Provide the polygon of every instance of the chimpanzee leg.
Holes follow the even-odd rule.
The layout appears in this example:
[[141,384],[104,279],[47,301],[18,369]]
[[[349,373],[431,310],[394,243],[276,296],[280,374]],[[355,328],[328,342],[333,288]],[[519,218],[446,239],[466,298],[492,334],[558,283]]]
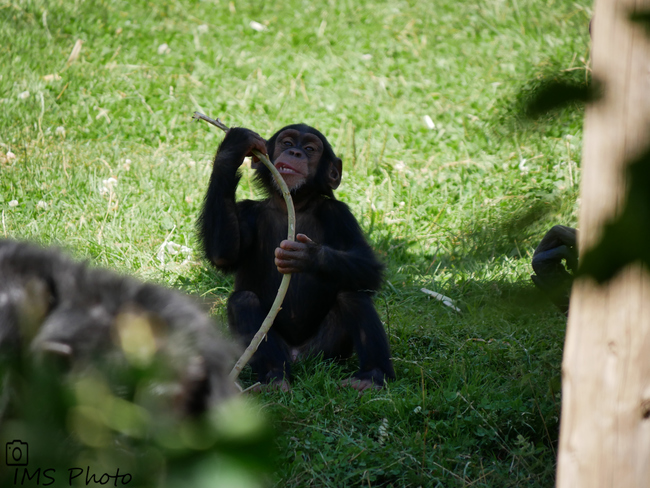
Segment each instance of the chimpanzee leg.
[[362,292],[340,292],[337,297],[336,303],[322,323],[318,333],[301,351],[313,353],[322,352],[325,358],[344,358],[350,356],[352,345],[357,353],[360,365],[359,372],[353,376],[358,380],[370,380],[374,385],[382,386],[385,379],[394,379],[395,375],[391,360],[387,336],[375,308],[370,295]]
[[[259,382],[270,383],[274,381],[282,381],[285,377],[290,380],[290,367],[289,348],[279,335],[271,328],[266,338],[260,344],[250,363],[253,370],[256,374]],[[248,291],[235,291],[229,298],[227,307],[229,328],[247,346],[259,329],[267,313],[262,310],[259,299],[255,293]]]
[[322,354],[324,359],[343,359],[348,358],[352,355],[354,348],[352,336],[340,318],[340,310],[337,303],[328,314],[320,326],[315,336],[311,338],[308,342],[299,347],[292,350],[292,359],[298,359],[304,356],[314,356]]

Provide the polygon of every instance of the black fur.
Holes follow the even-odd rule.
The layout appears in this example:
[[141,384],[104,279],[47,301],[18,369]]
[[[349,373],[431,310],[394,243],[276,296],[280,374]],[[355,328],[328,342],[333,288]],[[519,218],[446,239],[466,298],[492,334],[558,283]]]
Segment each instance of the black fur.
[[179,391],[176,401],[181,412],[189,414],[201,413],[210,405],[232,394],[234,386],[227,376],[236,356],[233,347],[217,334],[212,321],[196,302],[180,293],[100,269],[94,269],[70,259],[57,250],[9,240],[0,240],[0,354],[5,360],[54,354],[65,356],[71,368],[76,370],[98,362],[106,362],[115,366],[127,364],[126,359],[118,344],[116,328],[118,321],[126,317],[146,321],[157,334],[158,348],[156,355],[173,374],[171,378]]
[[[387,337],[371,299],[371,294],[381,286],[382,268],[364,237],[359,225],[347,206],[335,199],[332,189],[338,185],[331,173],[332,167],[341,164],[327,140],[319,131],[303,124],[285,126],[266,142],[267,151],[272,159],[278,135],[287,129],[294,129],[300,133],[316,135],[322,143],[322,154],[315,173],[309,175],[305,184],[292,193],[296,209],[296,232],[307,236],[314,242],[307,245],[302,272],[294,273],[283,305],[267,337],[254,356],[251,365],[261,382],[270,382],[289,378],[292,352],[322,354],[328,358],[349,357],[354,349],[359,357],[360,369],[354,378],[370,380],[378,385],[394,377]],[[239,180],[238,169],[259,136],[246,129],[234,128],[229,131],[217,152],[202,211],[197,222],[199,238],[206,256],[219,270],[235,273],[235,289],[228,302],[228,315],[230,328],[247,343],[259,328],[276,295],[282,276],[274,262],[274,253],[287,234],[286,211],[281,197],[272,182],[270,172],[261,165],[257,170],[257,182],[267,191],[267,198],[260,201],[246,200],[235,202],[235,191]],[[302,151],[299,141],[294,150]]]

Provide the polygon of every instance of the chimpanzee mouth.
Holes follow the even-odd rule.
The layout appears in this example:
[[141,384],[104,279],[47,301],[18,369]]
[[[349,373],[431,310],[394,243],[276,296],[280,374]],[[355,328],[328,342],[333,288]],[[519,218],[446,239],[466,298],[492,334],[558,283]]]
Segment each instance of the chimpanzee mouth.
[[276,163],[276,166],[275,166],[279,173],[284,174],[295,174],[299,175],[300,173],[294,169],[294,168],[287,164],[282,162]]

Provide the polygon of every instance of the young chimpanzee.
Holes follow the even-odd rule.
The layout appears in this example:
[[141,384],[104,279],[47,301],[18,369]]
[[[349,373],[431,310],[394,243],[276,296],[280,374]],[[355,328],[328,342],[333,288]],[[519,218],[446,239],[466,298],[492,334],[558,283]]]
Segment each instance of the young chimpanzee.
[[[343,163],[335,155],[326,138],[314,128],[301,124],[284,127],[266,142],[257,134],[245,128],[233,128],[228,131],[217,152],[203,208],[198,221],[199,236],[206,256],[218,269],[235,273],[235,289],[228,301],[228,318],[230,329],[248,343],[260,327],[273,302],[283,274],[294,273],[284,302],[267,336],[253,357],[251,365],[259,380],[286,390],[289,386],[291,362],[304,354],[322,354],[326,358],[348,358],[356,350],[361,368],[347,384],[361,391],[371,387],[381,387],[385,380],[395,378],[387,337],[370,296],[381,284],[382,267],[364,238],[357,222],[346,205],[336,200],[332,191],[340,185]],[[236,203],[235,192],[239,179],[238,168],[254,148],[268,155],[290,188],[296,211],[296,241],[283,240],[287,233],[286,205],[267,168],[253,158],[257,181],[267,193],[267,198],[260,201],[244,200]]]

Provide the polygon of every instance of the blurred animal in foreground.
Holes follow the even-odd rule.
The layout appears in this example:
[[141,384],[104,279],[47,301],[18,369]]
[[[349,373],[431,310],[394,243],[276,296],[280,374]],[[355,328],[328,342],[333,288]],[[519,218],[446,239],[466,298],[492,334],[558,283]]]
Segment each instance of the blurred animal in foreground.
[[[578,261],[577,234],[576,229],[560,225],[556,225],[549,230],[535,250],[532,261],[532,266],[535,273],[530,276],[535,285],[546,294],[555,305],[564,313],[568,313],[570,296],[573,279],[573,272],[577,271]],[[566,268],[562,261],[566,262]]]
[[[73,261],[57,250],[9,240],[0,240],[0,357],[4,364],[30,363],[52,365],[62,363],[69,378],[94,369],[107,375],[110,387],[115,390],[129,391],[140,398],[147,397],[146,403],[169,409],[181,415],[197,415],[233,393],[235,387],[227,378],[236,357],[233,346],[217,334],[212,321],[196,302],[189,297],[177,292]],[[127,385],[127,378],[138,378],[135,384]]]

